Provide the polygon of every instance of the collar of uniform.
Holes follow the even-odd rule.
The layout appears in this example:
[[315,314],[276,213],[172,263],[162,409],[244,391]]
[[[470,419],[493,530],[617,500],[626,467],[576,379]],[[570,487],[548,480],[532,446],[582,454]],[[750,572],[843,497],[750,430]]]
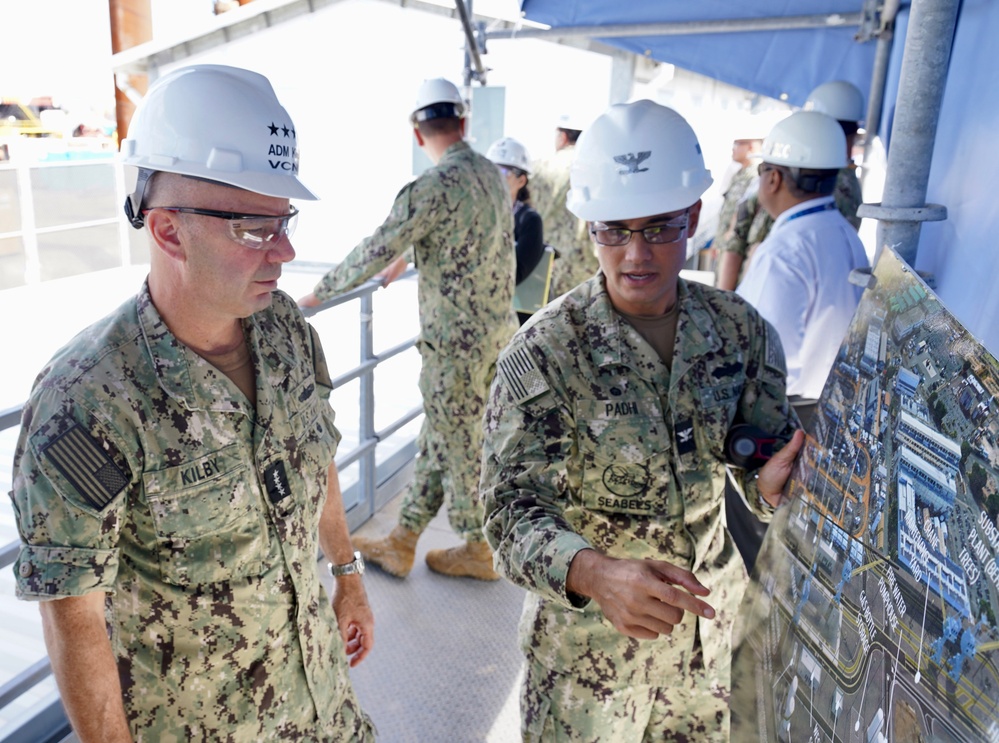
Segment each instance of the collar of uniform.
[[148,291],[148,285],[144,285],[139,301],[138,312],[140,323],[151,361],[160,385],[165,392],[191,410],[212,410],[233,412],[241,409],[239,399],[233,397],[221,374],[206,375],[200,365],[211,366],[173,335],[151,301]]
[[621,363],[622,358],[621,339],[621,330],[620,323],[624,321],[614,310],[606,288],[602,272],[585,283],[590,293],[586,300],[586,332],[588,337],[592,362],[597,367]]
[[[247,340],[252,350],[256,350],[262,367],[257,373],[274,374],[277,381],[287,378],[295,366],[299,347],[306,342],[311,342],[306,329],[307,325],[303,322],[299,325],[295,320],[298,314],[297,304],[281,291],[274,291],[272,295],[272,302],[270,308],[256,313],[244,320]],[[296,345],[295,334],[305,334]]]
[[[166,393],[179,401],[188,409],[233,412],[242,410],[240,399],[233,397],[227,382],[223,381],[224,377],[217,372],[206,375],[199,366],[208,364],[173,335],[151,301],[147,283],[144,284],[137,299],[137,312],[149,355],[159,383]],[[268,334],[260,332],[256,316],[249,318],[245,326],[248,344],[267,365],[280,367],[277,371],[279,377],[291,365],[285,352],[262,341]],[[271,347],[274,353],[266,353]]]
[[678,299],[680,306],[677,333],[680,342],[679,355],[683,362],[690,363],[707,353],[721,350],[722,342],[716,330],[716,319],[703,295],[706,290],[703,285],[678,279]]
[[449,159],[456,157],[460,153],[470,149],[469,144],[464,140],[459,140],[450,145],[445,151],[438,162],[438,166]]
[[[702,298],[700,285],[691,285],[683,279],[678,279],[678,301],[680,305],[677,333],[680,344],[680,358],[689,363],[705,353],[718,350],[722,344],[715,330],[715,319]],[[621,345],[622,341],[620,323],[624,321],[614,310],[605,286],[602,273],[593,281],[587,309],[587,331],[589,336],[593,363],[598,366],[619,363],[622,357]]]

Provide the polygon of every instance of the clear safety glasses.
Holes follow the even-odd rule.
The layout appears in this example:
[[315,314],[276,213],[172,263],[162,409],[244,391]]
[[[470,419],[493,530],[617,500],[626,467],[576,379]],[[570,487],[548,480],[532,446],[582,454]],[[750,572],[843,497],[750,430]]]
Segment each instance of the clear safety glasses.
[[527,174],[522,170],[512,166],[498,165],[497,167],[504,176],[511,175],[518,177]]
[[647,227],[641,230],[633,230],[616,227],[611,227],[599,222],[594,223],[590,231],[597,243],[601,245],[615,247],[627,245],[635,232],[641,232],[646,242],[650,244],[666,244],[675,243],[687,237],[688,223],[688,214],[684,214],[682,217],[660,224]]
[[296,227],[299,210],[291,205],[289,214],[279,215],[263,215],[245,214],[187,207],[154,207],[144,210],[145,214],[153,208],[159,208],[168,211],[205,216],[226,220],[230,239],[250,249],[259,250],[269,249],[284,236],[291,238]]

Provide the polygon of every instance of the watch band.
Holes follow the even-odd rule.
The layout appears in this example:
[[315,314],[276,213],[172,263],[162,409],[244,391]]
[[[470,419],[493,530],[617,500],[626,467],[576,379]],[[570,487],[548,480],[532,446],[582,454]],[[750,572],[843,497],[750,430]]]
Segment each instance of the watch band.
[[335,565],[332,563],[328,563],[328,568],[331,576],[338,577],[355,574],[360,575],[364,573],[365,565],[361,554],[358,550],[353,553],[354,559],[348,563],[340,565]]

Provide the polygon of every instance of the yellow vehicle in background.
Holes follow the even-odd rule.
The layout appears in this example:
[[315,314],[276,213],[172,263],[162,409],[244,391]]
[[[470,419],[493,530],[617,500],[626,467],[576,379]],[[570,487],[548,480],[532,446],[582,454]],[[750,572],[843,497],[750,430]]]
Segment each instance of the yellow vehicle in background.
[[63,137],[63,130],[60,126],[54,125],[52,119],[45,113],[50,111],[59,116],[64,116],[65,112],[50,104],[50,99],[33,99],[30,104],[25,104],[16,99],[8,98],[0,98],[0,161],[8,160],[10,156],[9,142],[19,137],[38,138],[43,137]]
[[[0,137],[18,135],[33,137],[62,136],[62,130],[48,125],[43,122],[42,109],[38,106],[24,104],[14,99],[0,99]],[[55,107],[47,107],[43,110],[50,109]]]

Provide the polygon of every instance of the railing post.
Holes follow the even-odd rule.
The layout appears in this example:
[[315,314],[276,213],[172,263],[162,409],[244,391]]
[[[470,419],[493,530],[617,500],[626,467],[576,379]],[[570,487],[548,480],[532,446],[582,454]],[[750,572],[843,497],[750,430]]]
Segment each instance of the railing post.
[[19,200],[20,204],[20,226],[21,236],[25,257],[25,284],[39,283],[41,274],[41,264],[38,244],[31,171],[27,163],[23,162],[16,167]]
[[[359,444],[363,445],[375,437],[374,406],[374,368],[370,368],[359,379],[360,389]],[[358,486],[367,516],[373,515],[376,486],[376,447],[370,447],[362,456],[359,462]],[[369,363],[374,357],[373,318],[373,294],[369,292],[360,297],[360,361],[362,365]]]

